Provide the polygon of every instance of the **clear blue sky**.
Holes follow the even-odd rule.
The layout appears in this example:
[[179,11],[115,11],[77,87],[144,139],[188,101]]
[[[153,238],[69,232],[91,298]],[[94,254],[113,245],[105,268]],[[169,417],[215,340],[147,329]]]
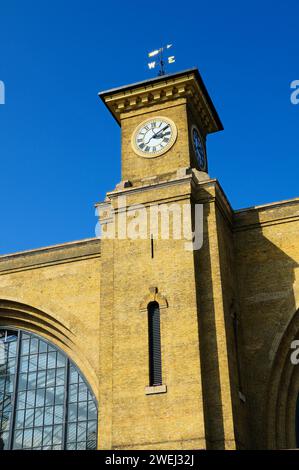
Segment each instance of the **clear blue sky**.
[[175,44],[176,64],[169,69],[169,73],[198,66],[225,127],[224,132],[208,137],[208,153],[210,176],[218,178],[234,208],[240,208],[298,196],[299,107],[290,103],[290,82],[299,78],[299,0],[279,2],[266,0],[201,2],[196,0],[163,2],[75,0],[0,0],[0,79],[6,84],[6,105],[0,105],[1,211],[0,254],[85,238],[93,237],[95,224],[94,203],[103,199],[107,190],[112,190],[120,179],[120,132],[117,125],[97,96],[99,91],[153,77],[155,73],[146,69],[146,53],[169,41]]

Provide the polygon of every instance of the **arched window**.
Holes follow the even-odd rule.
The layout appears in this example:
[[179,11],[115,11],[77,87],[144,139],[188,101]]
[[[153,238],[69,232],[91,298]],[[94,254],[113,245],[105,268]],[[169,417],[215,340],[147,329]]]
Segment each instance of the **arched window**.
[[95,449],[97,438],[97,407],[95,399],[88,385],[80,372],[62,351],[52,344],[38,336],[21,330],[0,329],[0,450],[7,449],[68,450],[76,450]]
[[162,371],[161,348],[160,319],[160,310],[158,302],[150,302],[148,305],[148,325],[149,347],[149,378],[150,386],[155,386],[162,385]]

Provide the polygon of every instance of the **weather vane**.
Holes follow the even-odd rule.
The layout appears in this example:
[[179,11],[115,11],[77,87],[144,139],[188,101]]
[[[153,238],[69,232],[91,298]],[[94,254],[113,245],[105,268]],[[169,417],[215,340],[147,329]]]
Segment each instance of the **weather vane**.
[[149,58],[159,56],[158,59],[148,63],[148,68],[150,69],[154,69],[157,67],[159,67],[158,77],[159,76],[165,75],[166,72],[165,67],[165,62],[169,64],[171,64],[175,62],[175,56],[168,56],[165,60],[164,55],[164,51],[166,51],[172,47],[172,44],[168,44],[147,54]]

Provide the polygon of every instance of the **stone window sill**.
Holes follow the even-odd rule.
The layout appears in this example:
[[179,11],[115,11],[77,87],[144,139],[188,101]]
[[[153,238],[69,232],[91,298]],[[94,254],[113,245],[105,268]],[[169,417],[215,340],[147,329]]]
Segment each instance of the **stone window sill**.
[[149,386],[145,387],[145,394],[148,395],[159,394],[168,392],[167,391],[167,386],[165,385],[161,385],[157,386]]

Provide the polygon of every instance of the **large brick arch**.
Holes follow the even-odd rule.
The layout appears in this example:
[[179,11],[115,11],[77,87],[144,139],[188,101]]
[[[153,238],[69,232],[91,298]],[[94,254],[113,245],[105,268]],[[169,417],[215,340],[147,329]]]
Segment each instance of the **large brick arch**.
[[299,365],[293,365],[291,362],[291,355],[294,350],[291,347],[291,343],[295,340],[299,340],[299,311],[298,309],[287,326],[280,339],[274,356],[267,397],[266,420],[266,427],[267,447],[271,449],[289,449],[296,448],[296,406],[299,389]]
[[76,338],[69,327],[61,320],[57,319],[57,315],[51,315],[51,312],[44,312],[32,306],[11,300],[0,298],[0,327],[10,327],[18,329],[23,329],[43,337],[57,346],[74,362],[85,377],[96,397],[98,397],[98,381],[95,372],[86,359],[84,354],[80,349],[76,341]]

